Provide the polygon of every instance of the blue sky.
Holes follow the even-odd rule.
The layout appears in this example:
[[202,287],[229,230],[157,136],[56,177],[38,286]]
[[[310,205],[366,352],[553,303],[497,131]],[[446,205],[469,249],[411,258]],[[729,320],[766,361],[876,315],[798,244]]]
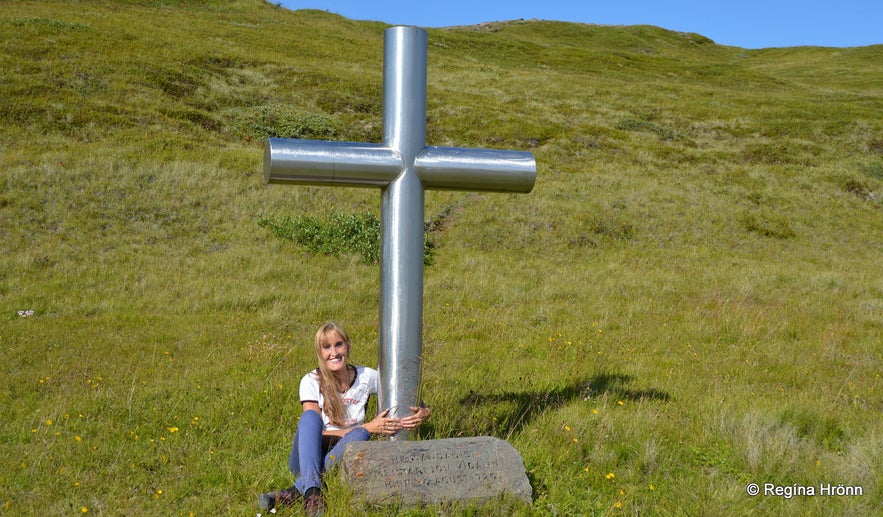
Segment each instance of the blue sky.
[[289,9],[320,9],[358,20],[374,20],[396,25],[414,25],[422,27],[438,27],[517,19],[538,19],[614,25],[649,24],[672,30],[699,33],[723,45],[750,48],[785,47],[809,45],[844,47],[883,44],[883,0],[740,0],[706,0],[702,1],[670,0],[453,0],[434,2],[423,0],[284,0],[278,3]]

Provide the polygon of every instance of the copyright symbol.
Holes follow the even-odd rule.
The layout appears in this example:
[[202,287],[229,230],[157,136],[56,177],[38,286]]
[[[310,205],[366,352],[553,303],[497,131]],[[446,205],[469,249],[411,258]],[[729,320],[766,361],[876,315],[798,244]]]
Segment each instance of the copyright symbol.
[[759,490],[759,485],[756,483],[751,483],[746,486],[746,491],[749,496],[755,496],[759,494],[760,488]]

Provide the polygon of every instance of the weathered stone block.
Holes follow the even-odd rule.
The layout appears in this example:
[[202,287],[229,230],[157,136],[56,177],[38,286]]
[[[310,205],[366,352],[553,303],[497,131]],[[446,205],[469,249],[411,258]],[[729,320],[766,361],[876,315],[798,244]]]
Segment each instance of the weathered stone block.
[[480,504],[507,494],[530,504],[532,492],[520,455],[508,442],[492,437],[476,437],[418,441],[369,441],[348,444],[343,457],[341,468],[345,483],[352,487],[355,499],[374,504],[398,504],[410,506],[468,501]]

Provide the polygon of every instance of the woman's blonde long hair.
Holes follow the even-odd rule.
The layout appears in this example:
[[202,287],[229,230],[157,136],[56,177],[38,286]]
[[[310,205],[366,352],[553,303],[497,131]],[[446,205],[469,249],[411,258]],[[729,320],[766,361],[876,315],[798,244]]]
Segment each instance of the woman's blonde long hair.
[[315,337],[315,347],[319,362],[318,372],[320,392],[324,400],[323,412],[334,426],[343,427],[345,418],[345,410],[337,389],[338,384],[322,357],[322,345],[327,335],[334,333],[346,344],[348,353],[351,347],[349,338],[345,330],[335,322],[328,322],[319,328]]

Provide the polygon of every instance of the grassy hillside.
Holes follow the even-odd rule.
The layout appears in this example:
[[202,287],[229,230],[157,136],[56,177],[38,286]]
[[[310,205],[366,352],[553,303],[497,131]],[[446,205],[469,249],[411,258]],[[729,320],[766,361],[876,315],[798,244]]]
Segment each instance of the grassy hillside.
[[[428,144],[532,150],[539,166],[536,189],[529,195],[428,192],[426,205],[434,260],[426,269],[424,391],[435,412],[422,439],[490,434],[506,439],[520,451],[534,489],[534,505],[512,511],[541,515],[872,515],[883,507],[883,358],[883,47],[746,50],[718,45],[704,37],[645,26],[619,27],[520,21],[429,31]],[[310,338],[320,323],[336,318],[351,331],[356,362],[376,365],[378,269],[358,254],[321,254],[276,236],[262,221],[309,216],[323,221],[378,212],[377,190],[264,186],[261,175],[262,145],[267,135],[358,141],[381,140],[382,24],[351,21],[319,11],[291,12],[261,1],[18,1],[0,2],[0,360],[5,365],[0,387],[0,515],[255,515],[257,493],[290,483],[285,460],[299,413],[297,381],[315,362]],[[783,486],[861,486],[863,496],[748,496],[750,482]],[[352,513],[346,488],[330,479],[328,516]],[[357,511],[384,516],[390,508]]]

